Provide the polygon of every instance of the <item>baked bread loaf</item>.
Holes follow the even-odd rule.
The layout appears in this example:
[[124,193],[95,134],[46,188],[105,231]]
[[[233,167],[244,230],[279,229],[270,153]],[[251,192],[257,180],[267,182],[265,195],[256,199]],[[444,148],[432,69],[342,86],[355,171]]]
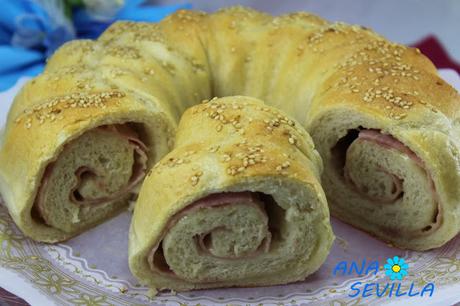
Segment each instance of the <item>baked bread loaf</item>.
[[[14,221],[26,235],[38,241],[55,242],[65,240],[125,209],[129,201],[135,199],[139,185],[156,158],[168,153],[174,134],[174,121],[152,103],[148,103],[137,93],[119,89],[107,75],[112,68],[106,65],[97,73],[89,71],[85,63],[92,60],[87,57],[92,42],[76,41],[68,44],[58,51],[43,74],[29,82],[17,96],[9,114],[0,152],[0,192]],[[61,59],[63,65],[54,65]]]
[[254,286],[280,284],[304,279],[319,268],[328,255],[333,239],[326,199],[320,184],[321,160],[314,148],[312,140],[299,124],[274,108],[268,107],[257,99],[237,96],[217,99],[192,107],[185,112],[179,124],[174,149],[154,166],[144,182],[136,204],[130,230],[129,261],[131,270],[141,282],[158,289],[186,290],[230,286]]
[[[439,77],[433,64],[417,50],[393,43],[365,28],[330,22],[306,13],[297,13],[274,17],[247,8],[233,7],[211,14],[192,11],[179,11],[157,24],[119,22],[110,27],[97,41],[76,41],[63,46],[50,60],[45,74],[30,82],[18,97],[10,113],[0,160],[1,191],[16,222],[24,224],[32,221],[18,215],[29,215],[47,163],[56,158],[60,147],[71,135],[75,137],[90,128],[110,123],[135,122],[151,133],[147,146],[157,153],[149,155],[149,165],[153,163],[171,148],[168,144],[181,114],[189,107],[204,99],[216,96],[242,95],[256,97],[292,116],[310,133],[324,161],[324,185],[332,213],[339,218],[399,247],[423,250],[440,246],[456,235],[460,228],[459,100],[459,94]],[[54,99],[71,95],[98,95],[107,90],[118,92],[123,98],[112,97],[110,105],[118,117],[105,120],[106,112],[92,106],[76,111],[70,108],[63,110],[64,121],[56,120],[51,129],[49,122],[26,129],[29,111],[46,105]],[[72,115],[71,123],[82,128],[60,137],[60,132],[69,126],[70,111]],[[146,120],[129,117],[135,106]],[[16,157],[30,154],[34,156],[24,162]],[[47,150],[40,149],[45,141]],[[153,121],[157,128],[150,129]]]

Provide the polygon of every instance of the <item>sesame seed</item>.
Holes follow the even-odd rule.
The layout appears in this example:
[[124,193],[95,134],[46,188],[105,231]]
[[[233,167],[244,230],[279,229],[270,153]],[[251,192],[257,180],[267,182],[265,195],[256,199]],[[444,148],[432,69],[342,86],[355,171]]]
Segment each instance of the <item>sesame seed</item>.
[[223,156],[223,160],[227,162],[228,161],[230,161],[231,157],[232,156],[228,154],[224,154]]
[[288,139],[288,142],[293,145],[295,145],[297,141],[296,137],[294,135],[290,135]]
[[220,147],[220,145],[215,145],[217,146],[211,146],[208,150],[210,151],[208,152],[214,153],[218,151]]
[[196,176],[192,176],[190,179],[191,182],[193,186],[197,185],[199,180],[200,179]]
[[237,172],[235,167],[230,167],[228,168],[227,169],[227,174],[231,175],[235,175]]

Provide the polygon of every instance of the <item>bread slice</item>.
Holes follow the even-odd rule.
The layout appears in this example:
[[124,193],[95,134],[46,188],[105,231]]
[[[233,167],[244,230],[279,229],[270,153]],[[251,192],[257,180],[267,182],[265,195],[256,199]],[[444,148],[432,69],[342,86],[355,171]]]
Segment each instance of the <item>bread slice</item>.
[[140,282],[157,289],[189,290],[193,289],[235,286],[257,286],[279,284],[302,280],[319,268],[326,258],[332,244],[333,238],[325,196],[319,183],[322,164],[310,138],[300,125],[280,111],[265,105],[258,99],[238,96],[218,99],[193,107],[186,111],[179,124],[175,148],[154,167],[144,182],[135,208],[130,231],[129,258],[130,269]]

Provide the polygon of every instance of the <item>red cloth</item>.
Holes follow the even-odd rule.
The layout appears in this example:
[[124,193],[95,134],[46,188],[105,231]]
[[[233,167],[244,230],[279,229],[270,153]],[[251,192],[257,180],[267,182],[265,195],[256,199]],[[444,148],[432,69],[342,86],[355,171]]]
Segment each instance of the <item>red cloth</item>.
[[450,68],[456,70],[460,75],[460,64],[455,61],[451,58],[437,38],[433,36],[428,36],[416,43],[412,46],[419,48],[421,52],[427,56],[434,63],[437,68]]

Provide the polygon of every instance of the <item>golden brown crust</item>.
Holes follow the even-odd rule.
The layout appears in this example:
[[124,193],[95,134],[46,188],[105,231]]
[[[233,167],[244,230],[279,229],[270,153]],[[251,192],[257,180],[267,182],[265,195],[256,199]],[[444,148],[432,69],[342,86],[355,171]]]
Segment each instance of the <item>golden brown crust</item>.
[[[395,136],[409,146],[428,166],[435,177],[442,181],[437,188],[441,194],[445,189],[454,216],[460,214],[457,195],[458,171],[439,169],[447,164],[451,170],[459,168],[456,155],[458,148],[460,98],[457,92],[439,77],[433,64],[417,50],[390,42],[366,28],[328,22],[319,17],[305,13],[296,13],[275,17],[246,8],[233,7],[212,14],[190,11],[178,11],[157,24],[122,22],[115,23],[96,41],[83,40],[67,43],[49,60],[45,73],[29,82],[17,97],[10,111],[0,158],[0,170],[1,190],[16,221],[21,222],[19,216],[23,210],[27,212],[46,163],[55,158],[63,144],[87,130],[100,124],[117,123],[134,120],[145,125],[149,131],[150,144],[155,146],[155,161],[172,147],[175,126],[185,109],[207,98],[240,94],[260,98],[268,104],[279,108],[295,118],[310,132],[315,131],[321,120],[331,113],[359,113],[369,128],[378,128]],[[80,98],[92,100],[108,94],[106,109],[91,105],[74,108],[47,107],[49,103],[67,97],[77,97],[73,103],[80,104]],[[13,151],[16,160],[25,161],[21,163],[11,161]],[[437,142],[439,147],[433,147],[429,144]]]

